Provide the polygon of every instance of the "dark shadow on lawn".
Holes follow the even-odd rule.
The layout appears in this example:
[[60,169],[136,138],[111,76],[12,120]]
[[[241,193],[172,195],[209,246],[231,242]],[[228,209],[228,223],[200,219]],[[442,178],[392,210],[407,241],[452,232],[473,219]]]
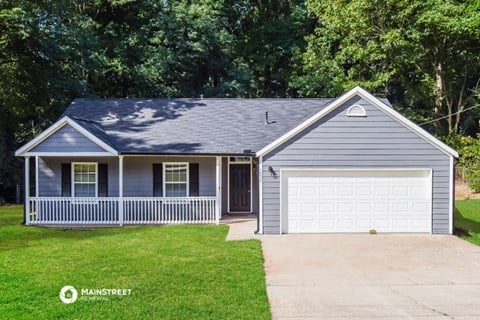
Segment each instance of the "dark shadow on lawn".
[[454,231],[453,233],[458,236],[471,236],[473,232],[474,233],[480,233],[480,224],[476,221],[469,219],[465,218],[457,208],[455,208],[454,221]]
[[37,226],[17,226],[19,227],[13,230],[9,228],[0,227],[0,234],[4,234],[0,238],[0,252],[4,252],[17,249],[45,245],[44,240],[55,239],[64,239],[65,241],[78,240],[84,240],[102,237],[114,236],[120,234],[127,236],[129,234],[133,234],[144,228],[150,226],[138,226],[116,227],[83,228],[83,229],[62,228],[56,229]]

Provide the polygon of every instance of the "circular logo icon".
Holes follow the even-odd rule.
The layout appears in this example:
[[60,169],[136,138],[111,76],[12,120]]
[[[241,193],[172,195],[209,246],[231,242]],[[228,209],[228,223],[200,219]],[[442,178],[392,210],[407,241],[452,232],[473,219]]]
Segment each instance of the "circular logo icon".
[[76,301],[78,296],[78,293],[76,289],[72,286],[64,286],[60,291],[60,292],[59,296],[62,302],[66,304],[70,304]]

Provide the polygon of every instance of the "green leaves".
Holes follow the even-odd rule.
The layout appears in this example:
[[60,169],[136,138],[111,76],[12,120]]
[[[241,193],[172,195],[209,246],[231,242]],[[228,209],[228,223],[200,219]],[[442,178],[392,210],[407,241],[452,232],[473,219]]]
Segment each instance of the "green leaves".
[[480,3],[476,0],[461,1],[449,0],[308,0],[268,0],[264,1],[242,0],[161,1],[153,0],[65,0],[11,0],[0,2],[0,107],[9,120],[0,119],[0,134],[9,139],[0,139],[0,150],[8,150],[6,161],[14,161],[11,152],[57,118],[73,98],[89,96],[104,97],[226,97],[307,97],[336,96],[356,85],[360,85],[375,93],[388,96],[394,104],[413,119],[424,121],[451,115],[427,128],[439,134],[458,131],[476,133],[478,126],[478,117],[474,111],[461,112],[479,101],[475,93],[480,76]]
[[394,102],[422,113],[430,113],[433,118],[451,115],[447,120],[433,123],[435,132],[457,132],[462,124],[462,110],[471,105],[473,99],[472,91],[478,84],[480,69],[478,26],[480,15],[478,1],[459,2],[454,0],[398,1],[363,0],[343,1],[322,1],[310,0],[307,7],[318,18],[318,25],[314,34],[307,38],[308,46],[303,59],[304,74],[298,77],[299,91],[314,87],[318,89],[306,91],[318,94],[323,94],[329,92],[324,83],[317,83],[318,78],[309,75],[316,70],[335,75],[332,80],[345,90],[355,85],[360,85],[374,92],[388,95]]

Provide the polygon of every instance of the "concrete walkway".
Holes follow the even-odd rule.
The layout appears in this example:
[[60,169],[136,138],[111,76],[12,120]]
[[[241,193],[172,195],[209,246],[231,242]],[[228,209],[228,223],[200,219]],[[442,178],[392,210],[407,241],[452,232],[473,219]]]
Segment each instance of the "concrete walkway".
[[225,224],[229,225],[229,231],[226,239],[227,241],[238,240],[246,240],[250,239],[259,238],[259,235],[254,234],[257,229],[257,215],[227,215],[229,216],[224,216],[220,222],[220,224]]

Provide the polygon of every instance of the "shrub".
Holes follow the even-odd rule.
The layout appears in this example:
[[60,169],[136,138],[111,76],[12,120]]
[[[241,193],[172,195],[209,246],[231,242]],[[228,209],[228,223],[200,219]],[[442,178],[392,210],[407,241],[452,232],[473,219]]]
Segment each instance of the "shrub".
[[475,138],[468,136],[462,136],[457,134],[444,137],[444,141],[459,152],[460,156],[457,163],[457,169],[464,171],[465,176],[461,178],[466,178],[468,184],[471,189],[477,192],[480,192],[480,134]]

